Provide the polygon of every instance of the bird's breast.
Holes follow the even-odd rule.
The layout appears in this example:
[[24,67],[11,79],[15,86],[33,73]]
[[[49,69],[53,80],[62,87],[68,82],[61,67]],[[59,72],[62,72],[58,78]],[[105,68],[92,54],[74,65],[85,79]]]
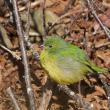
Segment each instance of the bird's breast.
[[60,58],[60,59],[54,55],[50,55],[47,53],[44,52],[41,54],[41,58],[40,56],[42,66],[45,68],[45,71],[46,69],[50,77],[58,83],[63,84],[72,84],[76,82],[77,82],[82,79],[84,74],[82,74],[86,71],[82,69],[85,69],[81,66],[84,66],[79,64],[81,63],[77,62],[76,62],[69,58],[70,59]]

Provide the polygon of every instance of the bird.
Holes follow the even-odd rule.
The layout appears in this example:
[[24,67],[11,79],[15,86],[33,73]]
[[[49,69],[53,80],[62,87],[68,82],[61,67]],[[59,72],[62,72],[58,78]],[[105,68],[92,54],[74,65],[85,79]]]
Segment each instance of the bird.
[[89,58],[84,50],[79,48],[79,47],[75,45],[65,41],[60,37],[56,35],[51,35],[53,36],[48,36],[47,39],[45,39],[43,46],[43,50],[41,52],[40,57],[40,61],[42,66],[47,72],[50,78],[59,84],[69,85],[72,84],[76,83],[83,79],[88,73],[96,73],[98,74],[103,73],[107,73],[107,68],[102,68],[95,65]]

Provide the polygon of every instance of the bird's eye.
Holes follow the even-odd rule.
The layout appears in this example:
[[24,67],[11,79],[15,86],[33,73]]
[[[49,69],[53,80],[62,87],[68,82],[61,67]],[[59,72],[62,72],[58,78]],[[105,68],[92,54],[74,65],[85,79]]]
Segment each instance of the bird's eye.
[[52,45],[49,45],[49,48],[52,48]]

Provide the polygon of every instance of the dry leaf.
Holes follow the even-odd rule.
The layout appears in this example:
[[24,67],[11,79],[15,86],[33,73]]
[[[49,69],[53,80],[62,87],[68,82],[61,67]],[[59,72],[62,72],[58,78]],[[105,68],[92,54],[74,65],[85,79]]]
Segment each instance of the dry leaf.
[[99,50],[96,52],[97,57],[98,57],[103,60],[106,66],[110,67],[110,50],[109,49],[104,51],[103,49],[103,51]]

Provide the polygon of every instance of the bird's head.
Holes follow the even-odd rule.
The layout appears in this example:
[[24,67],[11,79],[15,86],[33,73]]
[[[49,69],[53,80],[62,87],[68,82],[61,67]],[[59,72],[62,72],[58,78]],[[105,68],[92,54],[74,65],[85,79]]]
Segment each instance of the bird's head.
[[59,37],[57,36],[58,37],[54,36],[49,36],[44,42],[43,47],[44,45],[43,49],[44,47],[44,50],[50,53],[57,53],[62,49],[63,49],[67,46],[65,41]]

